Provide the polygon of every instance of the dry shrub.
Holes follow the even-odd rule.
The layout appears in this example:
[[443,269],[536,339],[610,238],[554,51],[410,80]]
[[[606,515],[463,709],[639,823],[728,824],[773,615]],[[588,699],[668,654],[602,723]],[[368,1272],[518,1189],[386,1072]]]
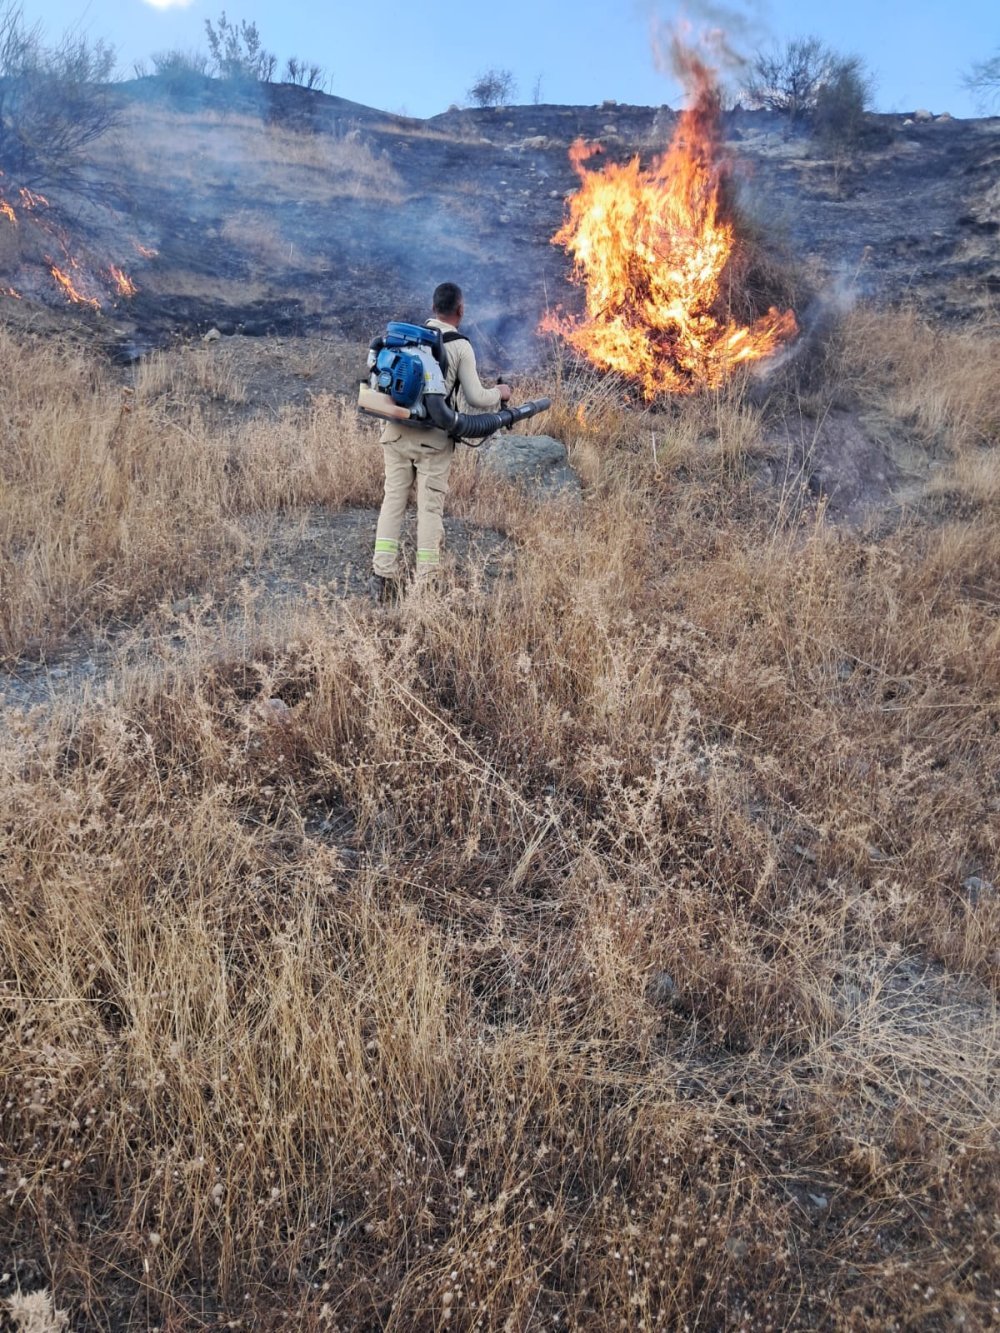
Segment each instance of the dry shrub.
[[[0,752],[0,963],[8,1040],[0,1057],[0,1096],[7,1105],[0,1218],[12,1252],[45,1272],[60,1304],[93,1326],[244,1321],[260,1328],[832,1328],[990,1326],[996,1301],[998,897],[966,880],[997,881],[998,643],[990,593],[1000,557],[992,489],[975,516],[877,538],[784,523],[777,502],[751,504],[738,459],[755,446],[755,414],[737,395],[681,405],[670,421],[692,439],[687,462],[657,481],[647,451],[648,415],[613,417],[615,443],[591,437],[592,495],[547,506],[458,472],[456,502],[511,532],[520,552],[510,577],[489,591],[470,575],[391,611],[320,600],[233,635],[195,625],[187,644],[78,709],[7,720]],[[377,480],[377,458],[334,404],[319,404],[292,448],[280,425],[236,454],[227,435],[209,440],[232,466],[190,478],[227,515],[360,493]],[[68,393],[97,450],[118,399],[70,355],[34,377],[40,402]],[[320,441],[340,421],[345,445],[336,480],[319,467]],[[17,436],[37,479],[54,455],[46,432]],[[170,420],[160,387],[135,405],[162,429]],[[61,510],[51,492],[35,523],[50,527]],[[141,577],[131,565],[121,577],[138,600]],[[101,521],[115,489],[90,505]],[[5,393],[25,376],[15,359]]]
[[45,1289],[26,1295],[16,1294],[3,1302],[15,1330],[19,1333],[60,1333],[67,1328],[69,1321],[68,1313],[55,1309],[50,1295]]

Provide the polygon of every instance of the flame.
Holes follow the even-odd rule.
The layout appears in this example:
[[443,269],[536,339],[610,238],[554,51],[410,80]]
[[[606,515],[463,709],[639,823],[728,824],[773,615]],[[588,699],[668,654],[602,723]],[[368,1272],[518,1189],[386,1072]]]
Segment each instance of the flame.
[[12,287],[8,287],[0,289],[0,294],[11,298],[19,300],[23,299],[21,293]]
[[133,241],[134,248],[141,257],[152,260],[158,257],[159,252],[155,249],[143,245],[137,241]]
[[115,285],[118,295],[127,298],[135,296],[138,290],[137,286],[124,270],[113,264],[108,267],[108,274]]
[[33,210],[49,207],[49,200],[44,196],[34,192],[29,189],[22,187],[19,192],[24,207],[29,210]]
[[737,242],[734,227],[726,217],[721,193],[727,167],[721,152],[720,100],[712,72],[691,53],[684,53],[682,64],[695,98],[681,115],[668,151],[643,170],[638,157],[594,172],[584,164],[601,149],[578,139],[569,152],[582,185],[570,201],[570,218],[551,240],[574,256],[574,280],[584,284],[586,315],[579,319],[546,316],[541,329],[558,333],[595,365],[621,373],[639,383],[647,400],[663,393],[686,393],[720,386],[739,364],[765,357],[798,330],[794,312],[772,309],[745,327],[726,312],[723,282]]
[[13,226],[18,226],[18,219],[16,213],[12,206],[5,200],[0,197],[0,214],[8,219]]
[[71,277],[64,271],[50,261],[48,261],[50,265],[50,273],[71,303],[86,305],[96,310],[100,310],[101,306],[100,301],[95,298],[88,297],[80,292],[75,285]]

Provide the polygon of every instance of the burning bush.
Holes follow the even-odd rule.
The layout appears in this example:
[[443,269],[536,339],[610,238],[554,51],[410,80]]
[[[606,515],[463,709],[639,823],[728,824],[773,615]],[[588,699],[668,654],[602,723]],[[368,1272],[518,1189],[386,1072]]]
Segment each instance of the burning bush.
[[552,240],[573,254],[576,278],[585,285],[586,311],[584,319],[545,317],[542,328],[559,334],[595,365],[618,372],[639,383],[646,398],[720,386],[739,365],[766,357],[798,330],[792,310],[753,309],[745,325],[733,314],[756,304],[739,280],[747,274],[727,185],[729,167],[721,151],[720,96],[712,71],[690,53],[678,52],[694,102],[681,116],[668,151],[645,170],[637,156],[625,165],[611,163],[600,173],[585,166],[601,149],[578,140],[570,155],[582,185],[570,203],[570,218]]

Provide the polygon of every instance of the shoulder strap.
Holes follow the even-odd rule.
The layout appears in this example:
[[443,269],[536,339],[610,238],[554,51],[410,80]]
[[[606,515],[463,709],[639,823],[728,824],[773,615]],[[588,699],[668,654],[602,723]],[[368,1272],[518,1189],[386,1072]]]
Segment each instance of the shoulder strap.
[[[452,330],[441,335],[441,342],[443,346],[458,341],[470,341],[466,335],[456,330]],[[456,371],[456,378],[449,392],[447,399],[448,405],[454,409],[458,391],[460,386],[458,376]]]

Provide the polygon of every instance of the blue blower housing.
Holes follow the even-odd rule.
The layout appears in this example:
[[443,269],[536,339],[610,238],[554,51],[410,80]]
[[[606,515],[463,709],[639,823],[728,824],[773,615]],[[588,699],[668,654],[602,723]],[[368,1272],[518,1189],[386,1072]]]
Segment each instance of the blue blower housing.
[[398,407],[413,408],[418,403],[424,384],[424,367],[419,357],[406,349],[421,347],[429,348],[433,356],[440,362],[441,338],[439,331],[402,322],[389,322],[385,336],[380,340],[382,347],[378,353],[375,365],[378,389],[389,394]]
[[393,402],[402,407],[413,408],[419,400],[424,385],[424,367],[419,357],[404,350],[385,348],[378,355],[375,368],[378,376],[378,388],[391,396]]

